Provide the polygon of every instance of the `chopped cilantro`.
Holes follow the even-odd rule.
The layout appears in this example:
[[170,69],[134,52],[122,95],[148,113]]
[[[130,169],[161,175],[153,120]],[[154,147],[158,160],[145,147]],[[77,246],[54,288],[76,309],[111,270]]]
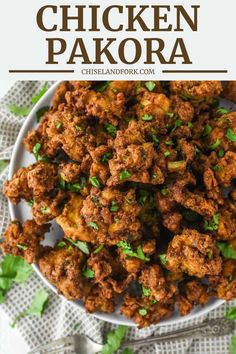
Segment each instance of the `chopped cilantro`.
[[94,278],[95,273],[94,272],[93,270],[89,268],[85,268],[82,272],[83,275],[87,278]]
[[226,133],[226,137],[233,142],[236,142],[236,133],[234,133],[234,131],[230,128],[229,128]]
[[214,129],[208,124],[207,123],[204,127],[202,134],[203,138],[204,137],[208,136],[212,131]]
[[176,119],[174,123],[174,126],[172,130],[170,131],[173,132],[177,129],[177,128],[181,126],[182,124],[181,120],[177,119]]
[[112,157],[113,156],[112,152],[109,152],[105,153],[103,156],[102,154],[101,161],[103,163],[108,163],[108,162]]
[[60,129],[62,127],[62,123],[61,122],[57,122],[56,125],[56,129]]
[[236,352],[236,335],[233,335],[231,339],[231,345],[230,343],[229,353],[231,354],[235,354]]
[[120,248],[122,252],[123,253],[131,257],[139,258],[141,260],[145,261],[149,261],[150,259],[150,258],[145,256],[142,249],[141,245],[140,244],[137,248],[137,252],[133,251],[131,246],[128,242],[124,241],[121,241],[116,245]]
[[191,128],[193,127],[193,123],[192,122],[188,122],[187,125],[190,129]]
[[90,254],[90,252],[87,242],[79,241],[80,240],[74,241],[74,240],[70,238],[65,238],[69,241],[76,247],[78,248],[84,253],[88,255]]
[[148,114],[146,114],[142,116],[142,120],[145,121],[151,121],[153,118],[153,116]]
[[145,288],[143,285],[142,287],[143,295],[147,297],[150,296],[151,291],[149,290],[151,289]]
[[117,127],[116,127],[113,125],[109,123],[106,123],[104,126],[106,130],[111,136],[115,137],[117,132]]
[[164,265],[165,266],[167,262],[166,258],[166,254],[162,254],[158,256],[163,266]]
[[149,81],[145,83],[146,88],[151,92],[152,91],[153,91],[156,85],[153,81]]
[[217,139],[214,143],[209,146],[210,151],[211,150],[214,150],[218,148],[220,146],[221,142],[218,138]]
[[111,202],[110,211],[113,212],[117,212],[119,209],[119,207],[115,201],[113,201]]
[[224,149],[220,149],[218,152],[218,157],[223,157],[225,153]]
[[220,214],[214,214],[213,219],[214,220],[210,223],[209,221],[205,220],[204,223],[204,229],[207,230],[212,231],[216,231],[218,228]]
[[94,254],[98,254],[104,247],[104,244],[103,243],[99,245],[93,252]]
[[172,154],[168,151],[165,151],[164,154],[165,157],[168,157]]
[[37,122],[40,122],[40,120],[44,114],[48,111],[50,107],[48,106],[47,106],[40,108],[36,113],[36,118]]
[[222,169],[223,168],[218,165],[216,165],[212,167],[213,170],[217,172],[221,171]]
[[129,172],[129,171],[125,169],[126,170],[121,171],[119,176],[120,180],[123,180],[131,177],[132,176]]
[[175,143],[171,140],[169,140],[165,142],[166,145],[173,146],[174,144]]
[[91,184],[95,187],[99,189],[100,187],[101,189],[101,184],[97,177],[95,176],[92,177],[91,176],[89,180]]
[[149,191],[141,189],[140,191],[139,202],[142,206],[144,206],[146,202],[150,195]]
[[57,242],[56,248],[64,248],[66,246],[66,242],[62,241],[61,240],[58,244]]
[[218,242],[217,245],[222,254],[224,258],[232,259],[236,259],[236,250],[234,250],[231,244],[222,242]]
[[28,249],[29,248],[25,245],[21,244],[17,244],[17,247],[22,250],[24,251]]
[[207,253],[207,258],[211,260],[213,257],[213,252],[214,251],[211,250],[207,251],[206,255]]
[[162,188],[161,191],[160,191],[163,196],[167,196],[170,195],[170,190],[169,192],[168,188]]
[[229,112],[229,110],[223,107],[221,107],[215,112],[222,115],[228,114]]
[[155,134],[152,134],[151,138],[152,137],[153,144],[156,148],[158,146],[160,141]]
[[33,153],[36,160],[37,162],[39,159],[39,152],[41,148],[41,144],[40,143],[36,143],[33,148]]
[[31,200],[27,202],[30,207],[33,207],[34,203],[34,199]]
[[96,84],[96,86],[92,88],[97,92],[103,93],[101,92],[103,92],[109,87],[110,83],[109,81],[107,81],[100,83]]
[[109,332],[108,331],[106,342],[103,347],[101,353],[102,354],[112,354],[116,352],[120,347],[123,339],[128,329],[128,327],[121,325],[119,325],[116,329]]
[[24,106],[18,106],[15,104],[10,104],[8,108],[9,108],[10,112],[16,115],[17,116],[26,117],[30,112],[32,108]]
[[75,129],[78,131],[81,131],[82,129],[79,125],[75,125]]
[[140,310],[138,311],[141,316],[146,316],[148,312],[145,308],[140,308],[142,309],[138,309]]
[[47,85],[48,84],[44,83],[40,90],[36,95],[31,98],[32,103],[35,104],[40,100],[42,96],[46,93],[47,89]]
[[97,230],[99,229],[97,224],[95,222],[91,221],[87,222],[87,225],[92,228],[92,229]]

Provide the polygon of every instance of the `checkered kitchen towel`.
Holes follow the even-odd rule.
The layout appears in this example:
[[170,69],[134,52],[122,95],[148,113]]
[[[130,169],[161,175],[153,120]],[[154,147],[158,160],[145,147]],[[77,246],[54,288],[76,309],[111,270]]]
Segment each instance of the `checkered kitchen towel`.
[[[31,348],[59,337],[75,333],[77,331],[86,334],[98,342],[102,342],[104,334],[114,326],[85,313],[57,295],[51,293],[49,305],[45,313],[41,318],[27,317],[18,322],[18,327],[21,333]],[[7,106],[12,103],[29,106],[31,103],[31,98],[38,90],[42,83],[35,81],[20,81],[15,84],[0,102],[0,159],[10,159],[13,145],[24,120],[24,118],[19,118],[10,113]],[[138,354],[210,354],[227,354],[230,341],[230,336],[225,336],[212,339],[196,340],[184,340],[158,345],[151,345],[135,351]],[[33,274],[27,284],[23,287],[17,285],[7,294],[7,302],[1,306],[12,319],[28,305],[30,304],[34,293],[45,286],[36,274]],[[126,340],[140,339],[155,334],[160,334],[202,322],[206,318],[215,318],[224,316],[227,308],[233,305],[231,304],[225,304],[205,316],[177,325],[165,326],[153,326],[147,329],[139,330],[133,327],[128,332]],[[9,221],[9,215],[7,202],[1,192],[0,197],[0,234],[2,235]],[[0,188],[2,191],[2,185],[7,178],[8,172],[7,167],[0,176]],[[78,322],[81,325],[75,329]],[[48,82],[48,87],[53,83]]]

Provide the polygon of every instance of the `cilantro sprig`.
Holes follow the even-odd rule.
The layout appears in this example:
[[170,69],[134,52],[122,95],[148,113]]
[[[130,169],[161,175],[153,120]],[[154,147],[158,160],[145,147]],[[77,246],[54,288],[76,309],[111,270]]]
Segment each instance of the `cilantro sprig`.
[[17,315],[13,322],[11,324],[12,327],[15,327],[16,323],[22,318],[29,315],[40,317],[42,316],[48,305],[49,299],[49,294],[43,289],[41,289],[35,294],[32,300],[32,302],[29,308]]
[[219,215],[218,213],[213,215],[213,220],[214,221],[210,222],[206,220],[204,222],[204,228],[207,232],[207,230],[212,231],[216,231],[218,228],[220,213]]
[[33,269],[23,258],[16,256],[11,255],[7,255],[3,257],[3,261],[0,265],[0,303],[3,303],[5,301],[7,292],[9,291],[14,283],[23,284],[27,281],[33,271]]
[[128,327],[127,326],[119,325],[115,330],[108,332],[106,342],[102,349],[101,354],[112,354],[116,352],[120,347],[123,339],[126,334]]
[[221,254],[222,254],[224,258],[232,259],[236,259],[236,250],[234,250],[231,244],[222,242],[218,242],[217,245],[217,246],[221,252]]
[[66,238],[70,243],[79,249],[84,253],[88,255],[90,254],[90,252],[87,242],[79,241],[80,240],[75,241],[70,238]]

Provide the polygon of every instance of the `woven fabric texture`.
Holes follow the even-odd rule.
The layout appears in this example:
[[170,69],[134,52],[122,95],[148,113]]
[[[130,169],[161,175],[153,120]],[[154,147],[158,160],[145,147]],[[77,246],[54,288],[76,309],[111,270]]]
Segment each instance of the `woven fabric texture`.
[[[54,294],[48,289],[50,293],[50,298],[49,305],[44,315],[40,318],[29,316],[20,321],[17,325],[22,335],[31,348],[59,337],[64,336],[78,332],[89,336],[99,343],[103,342],[104,334],[115,326],[97,319],[91,315],[85,313],[69,302],[64,299],[60,296]],[[25,118],[20,118],[9,112],[8,105],[12,103],[19,105],[24,105],[28,106],[32,105],[31,98],[39,89],[42,83],[35,81],[18,81],[0,101],[0,159],[10,160],[14,143]],[[211,338],[203,340],[180,340],[175,342],[143,347],[135,351],[136,354],[225,354],[229,353],[230,336]],[[14,286],[7,295],[7,300],[5,304],[1,305],[10,318],[14,319],[16,315],[29,305],[35,292],[45,286],[36,274],[33,274],[25,286]],[[215,318],[224,316],[227,308],[236,303],[234,302],[223,305],[212,311],[208,315],[197,318],[191,321],[187,321],[177,325],[165,326],[153,326],[147,329],[139,330],[134,327],[130,328],[127,334],[126,340],[144,338],[154,334],[160,334],[202,322],[205,318]],[[0,234],[2,235],[9,221],[8,203],[4,196],[0,193]],[[8,175],[8,167],[0,174],[0,190],[2,190],[2,186]],[[48,88],[53,82],[48,82]]]

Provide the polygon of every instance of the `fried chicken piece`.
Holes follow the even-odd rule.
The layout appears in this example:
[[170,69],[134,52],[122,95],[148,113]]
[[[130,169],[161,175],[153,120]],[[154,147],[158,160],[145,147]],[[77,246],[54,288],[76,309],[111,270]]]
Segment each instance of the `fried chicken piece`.
[[138,282],[146,289],[150,292],[149,298],[150,300],[165,301],[173,297],[173,296],[176,291],[176,287],[173,283],[167,282],[165,278],[162,270],[160,266],[156,264],[152,264],[154,265],[146,266],[141,272],[141,274],[139,278],[138,277]]
[[83,206],[83,199],[81,195],[74,193],[69,193],[68,196],[69,198],[67,203],[66,203],[62,212],[56,219],[57,223],[60,225],[64,232],[66,237],[70,238],[76,241],[77,240],[88,242],[92,242],[96,241],[96,236],[92,229],[89,229],[85,222],[81,216],[81,210]]
[[65,204],[67,199],[67,194],[63,191],[59,190],[56,194],[50,197],[36,198],[34,200],[32,208],[32,214],[35,221],[38,225],[42,225],[55,218],[59,215],[60,215]]
[[170,91],[175,94],[191,100],[200,101],[211,101],[214,97],[219,95],[222,91],[222,86],[220,81],[171,81],[170,84]]
[[113,296],[108,291],[98,284],[94,286],[93,287],[87,296],[85,297],[84,302],[86,311],[90,312],[91,313],[96,312],[113,313],[115,310],[115,302]]
[[29,168],[22,167],[24,168],[20,168],[13,176],[12,179],[5,182],[3,188],[3,193],[13,204],[17,204],[19,203],[21,199],[25,199],[26,201],[30,201],[33,197],[33,192],[31,188],[29,188],[28,184],[27,175],[29,171],[32,167],[27,167]]
[[232,259],[224,259],[222,265],[222,274],[217,277],[210,277],[209,280],[211,285],[216,292],[217,296],[221,299],[228,301],[232,300],[236,298],[236,261]]
[[158,166],[154,162],[156,158],[152,143],[146,143],[142,145],[130,145],[126,148],[121,148],[117,149],[114,157],[109,161],[109,165],[111,176],[107,183],[109,187],[115,185],[129,181],[154,184],[162,184],[164,181],[164,176],[162,172]]
[[68,91],[65,96],[66,100],[69,105],[75,106],[78,111],[83,111],[86,115],[98,118],[101,123],[111,122],[113,124],[117,125],[118,119],[121,119],[124,113],[125,105],[125,98],[123,93],[119,92],[113,95],[112,99],[110,98],[109,91],[107,95],[105,91],[102,93],[82,88],[72,92]]
[[172,232],[177,233],[181,231],[181,226],[182,218],[183,218],[181,214],[177,212],[172,212],[163,215],[163,225]]
[[176,95],[170,96],[173,112],[182,122],[186,123],[191,122],[194,116],[194,108],[190,102],[186,101],[185,101],[180,97]]
[[177,303],[181,316],[184,316],[188,314],[193,309],[194,305],[205,305],[209,300],[209,295],[207,291],[207,286],[203,284],[202,284],[197,280],[191,280],[187,281],[184,281],[179,284],[179,292],[180,292],[177,296]]
[[0,244],[1,249],[6,253],[12,254],[23,257],[28,263],[33,263],[37,261],[39,257],[42,250],[40,243],[44,238],[44,234],[49,231],[51,225],[45,224],[40,226],[36,224],[34,220],[27,220],[22,224],[16,220],[11,222],[5,232],[4,237],[4,243]]
[[195,230],[191,229],[184,229],[182,234],[174,236],[168,247],[166,259],[167,261],[166,268],[173,272],[177,273],[179,271],[186,273],[191,276],[195,276],[201,278],[207,275],[218,275],[221,271],[221,267],[222,261],[220,256],[219,251],[214,240],[210,236],[206,234],[202,234]]
[[62,293],[67,299],[72,300],[78,300],[82,298],[87,295],[91,287],[88,280],[83,276],[82,271],[83,266],[85,261],[85,256],[78,248],[70,246],[69,248],[67,247],[51,249],[47,249],[39,260],[39,268],[42,273],[52,284],[56,286],[60,293]]
[[219,164],[218,162],[219,169],[215,173],[216,178],[220,185],[224,187],[229,187],[231,184],[232,180],[236,178],[236,153],[229,151],[228,151],[223,158],[219,159]]
[[45,162],[39,162],[35,164],[28,170],[27,177],[28,186],[33,192],[33,196],[35,197],[43,195],[48,193],[54,189],[57,186],[58,182],[58,170],[57,165]]
[[81,174],[81,165],[75,162],[64,162],[59,165],[59,169],[58,172],[61,179],[69,183],[75,183],[79,181]]
[[90,195],[84,200],[82,209],[81,210],[81,216],[84,218],[85,222],[96,235],[96,239],[101,243],[113,245],[122,240],[130,241],[139,239],[141,236],[141,224],[138,217],[140,211],[140,207],[136,201],[134,190],[131,189],[126,192],[122,192],[117,189],[105,188],[101,191],[94,187],[91,190]]
[[226,81],[224,86],[223,87],[223,92],[222,96],[228,100],[233,102],[236,103],[236,81]]
[[220,240],[231,240],[235,238],[236,236],[236,205],[228,200],[224,200],[224,202],[223,206],[219,209],[219,213],[218,228],[216,232],[215,233],[216,238]]
[[164,302],[154,302],[150,301],[147,297],[137,297],[126,294],[124,297],[124,301],[120,309],[121,313],[127,317],[132,319],[136,323],[138,324],[139,328],[144,328],[150,326],[151,324],[155,324],[159,323],[163,319],[165,319],[171,316],[174,310],[174,303],[173,299],[169,299]]

